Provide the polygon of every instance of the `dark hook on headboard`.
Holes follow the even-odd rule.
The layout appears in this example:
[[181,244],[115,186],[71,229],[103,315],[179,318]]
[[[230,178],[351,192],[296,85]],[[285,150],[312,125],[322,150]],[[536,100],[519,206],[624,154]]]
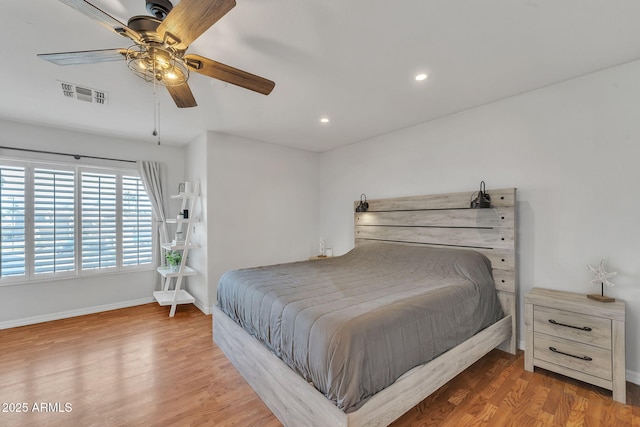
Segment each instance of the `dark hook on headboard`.
[[356,208],[355,211],[358,212],[367,212],[369,205],[366,199],[366,195],[363,193],[361,196],[360,202]]
[[481,180],[480,186],[480,190],[476,193],[473,194],[476,195],[475,199],[471,200],[470,204],[470,208],[478,209],[479,208],[491,208],[491,199],[490,195],[486,191],[485,186],[485,182]]

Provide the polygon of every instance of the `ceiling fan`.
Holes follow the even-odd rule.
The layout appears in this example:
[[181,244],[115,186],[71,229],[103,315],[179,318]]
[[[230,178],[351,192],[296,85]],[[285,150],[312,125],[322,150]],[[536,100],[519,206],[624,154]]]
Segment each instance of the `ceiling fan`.
[[125,60],[127,65],[135,74],[149,82],[155,82],[165,86],[178,107],[182,108],[198,106],[187,82],[191,71],[251,90],[266,95],[270,93],[276,84],[272,81],[196,54],[186,54],[189,45],[227,13],[236,5],[235,0],[182,0],[174,8],[170,0],[146,0],[146,9],[154,16],[132,16],[126,25],[87,1],[83,0],[59,0],[115,32],[132,40],[135,44],[129,48],[108,49],[44,54],[38,54],[39,57],[58,65],[73,65]]

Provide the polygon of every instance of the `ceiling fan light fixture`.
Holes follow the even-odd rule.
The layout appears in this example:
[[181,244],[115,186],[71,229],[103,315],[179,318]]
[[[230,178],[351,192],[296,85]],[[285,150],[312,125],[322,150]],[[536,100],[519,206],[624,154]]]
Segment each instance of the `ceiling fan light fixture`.
[[176,86],[181,85],[187,82],[189,77],[189,71],[184,60],[180,57],[175,55],[172,51],[161,46],[149,45],[134,45],[127,50],[126,55],[126,61],[128,68],[141,78],[148,82],[154,82],[166,86]]

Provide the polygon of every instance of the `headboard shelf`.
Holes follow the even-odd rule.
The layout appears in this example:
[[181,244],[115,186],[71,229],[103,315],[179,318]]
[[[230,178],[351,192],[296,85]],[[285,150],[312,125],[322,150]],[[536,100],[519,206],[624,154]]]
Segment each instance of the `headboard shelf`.
[[[416,196],[372,200],[368,200],[369,206],[368,212],[377,211],[396,211],[409,210],[460,209],[469,208],[470,202],[476,191],[468,191],[470,192],[448,193],[432,195]],[[491,202],[493,207],[511,207],[515,205],[515,188],[507,189],[491,189],[487,190],[491,197]],[[353,203],[355,208],[359,200]]]
[[513,227],[514,217],[513,209],[509,207],[502,207],[491,209],[471,209],[467,208],[428,210],[380,211],[355,212],[355,225],[384,225],[388,226],[412,224],[414,226],[431,226],[438,227],[445,223],[447,227],[476,228]]

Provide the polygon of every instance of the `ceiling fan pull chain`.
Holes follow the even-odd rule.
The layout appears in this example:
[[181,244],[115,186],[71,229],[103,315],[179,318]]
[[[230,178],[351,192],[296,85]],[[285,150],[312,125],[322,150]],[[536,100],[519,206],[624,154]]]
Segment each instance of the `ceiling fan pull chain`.
[[157,136],[157,145],[161,145],[160,137],[159,120],[159,103],[156,90],[157,86],[155,78],[153,82],[154,115],[154,130],[152,133],[153,136]]
[[159,100],[156,101],[157,113],[157,128],[158,134],[157,145],[161,145],[160,120],[160,104]]

